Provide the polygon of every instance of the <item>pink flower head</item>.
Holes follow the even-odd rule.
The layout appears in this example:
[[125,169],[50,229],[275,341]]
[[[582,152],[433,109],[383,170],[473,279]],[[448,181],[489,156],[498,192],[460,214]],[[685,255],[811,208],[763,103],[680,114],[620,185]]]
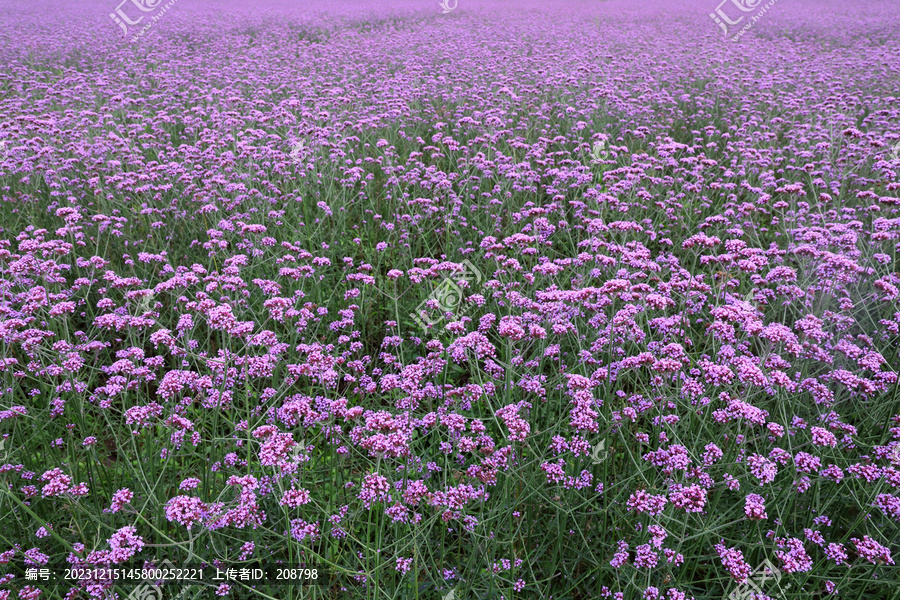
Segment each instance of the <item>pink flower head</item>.
[[767,518],[764,503],[764,499],[761,495],[751,493],[746,496],[744,511],[748,518],[752,520],[763,520]]
[[874,564],[881,564],[886,563],[891,565],[895,564],[888,548],[882,545],[867,535],[864,535],[862,539],[852,538],[851,539],[855,546],[859,555]]
[[121,488],[115,492],[112,498],[112,502],[108,512],[115,513],[122,509],[126,505],[130,503],[134,495],[128,488]]
[[185,526],[189,531],[194,524],[206,516],[208,509],[207,505],[198,498],[181,495],[171,498],[166,504],[165,511],[167,519],[171,522],[176,522]]

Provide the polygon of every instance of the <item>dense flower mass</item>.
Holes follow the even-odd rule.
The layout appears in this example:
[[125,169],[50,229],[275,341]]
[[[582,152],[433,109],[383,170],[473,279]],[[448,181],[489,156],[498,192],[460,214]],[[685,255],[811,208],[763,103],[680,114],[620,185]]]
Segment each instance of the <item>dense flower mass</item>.
[[[75,6],[22,2],[0,14],[0,132],[0,598],[127,599],[133,588],[106,578],[56,584],[24,579],[24,567],[199,564],[239,569],[258,559],[317,570],[321,598],[534,598],[682,600],[731,597],[884,599],[895,593],[900,545],[900,102],[900,15],[893,0],[710,1],[462,0],[455,2],[185,2],[88,0]],[[231,580],[208,585],[211,597],[299,597],[301,586],[249,586]]]

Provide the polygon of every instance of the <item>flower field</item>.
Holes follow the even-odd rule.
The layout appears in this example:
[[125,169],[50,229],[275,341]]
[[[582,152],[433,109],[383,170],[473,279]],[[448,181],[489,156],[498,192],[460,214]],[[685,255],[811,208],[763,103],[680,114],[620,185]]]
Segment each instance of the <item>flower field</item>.
[[[0,3],[0,392],[0,599],[195,600],[199,598],[429,600],[751,600],[900,600],[900,11],[888,0],[814,0],[644,1],[284,1],[92,0],[67,7],[41,0]],[[163,572],[196,569],[202,578],[171,578]]]

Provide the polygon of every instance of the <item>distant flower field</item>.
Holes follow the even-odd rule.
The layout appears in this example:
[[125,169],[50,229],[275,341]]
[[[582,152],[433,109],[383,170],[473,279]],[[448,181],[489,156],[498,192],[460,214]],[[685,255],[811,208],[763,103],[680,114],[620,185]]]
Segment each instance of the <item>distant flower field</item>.
[[[278,3],[136,0],[59,5],[43,1],[0,4],[0,599],[190,600],[199,598],[429,600],[749,600],[900,599],[900,18],[892,1],[782,0],[750,21],[759,0],[494,2],[490,0]],[[163,570],[204,569],[201,580],[170,579]],[[261,565],[265,578],[237,576]]]

